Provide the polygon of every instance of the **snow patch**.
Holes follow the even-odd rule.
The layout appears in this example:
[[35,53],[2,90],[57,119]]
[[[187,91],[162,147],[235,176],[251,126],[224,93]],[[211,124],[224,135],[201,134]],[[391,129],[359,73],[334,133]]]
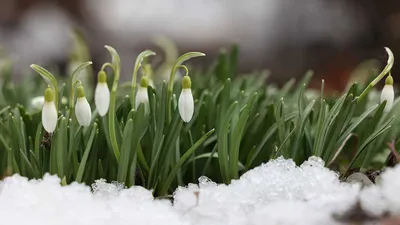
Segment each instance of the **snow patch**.
[[237,180],[233,180],[230,185],[218,184],[205,177],[199,177],[199,184],[190,184],[186,187],[180,187],[175,191],[173,204],[168,200],[154,199],[151,192],[142,187],[136,186],[129,188],[117,183],[108,183],[102,179],[95,182],[91,188],[82,184],[74,183],[67,186],[61,186],[59,177],[46,175],[40,180],[29,180],[18,175],[13,175],[0,182],[0,221],[5,224],[26,225],[72,225],[86,225],[169,224],[191,224],[195,225],[206,224],[235,224],[240,225],[257,224],[308,224],[340,224],[333,215],[341,214],[349,209],[359,200],[362,208],[372,216],[380,216],[385,213],[400,214],[400,199],[397,194],[400,187],[400,165],[383,173],[379,184],[361,189],[361,185],[339,182],[339,174],[324,167],[324,162],[315,156],[311,158],[300,166],[296,166],[293,161],[280,158],[271,161],[245,173]]

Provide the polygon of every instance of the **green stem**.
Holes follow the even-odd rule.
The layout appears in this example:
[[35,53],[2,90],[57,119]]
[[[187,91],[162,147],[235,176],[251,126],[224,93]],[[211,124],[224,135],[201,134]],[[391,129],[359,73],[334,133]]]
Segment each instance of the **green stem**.
[[200,52],[188,52],[179,57],[176,61],[171,71],[170,77],[168,85],[167,102],[167,118],[168,122],[170,122],[172,118],[171,117],[171,102],[173,90],[173,86],[177,69],[181,67],[182,68],[185,68],[187,73],[188,73],[187,67],[183,66],[185,67],[182,66],[182,63],[190,59],[191,58],[203,56],[205,56],[205,54]]
[[143,60],[144,59],[152,55],[156,55],[156,53],[150,50],[145,50],[139,54],[136,60],[135,65],[132,76],[132,82],[131,87],[132,85],[132,90],[131,107],[134,108],[135,106],[136,93],[137,79],[137,74]]
[[392,52],[389,48],[385,47],[385,49],[388,55],[388,59],[387,64],[380,74],[372,81],[360,95],[357,100],[357,102],[359,102],[366,97],[368,93],[380,80],[384,78],[387,73],[389,73],[393,66],[394,62],[394,56]]
[[72,74],[70,81],[70,102],[69,100],[70,115],[71,117],[74,107],[74,91],[76,84],[80,83],[77,79],[77,78],[81,71],[85,69],[87,67],[93,63],[90,61],[83,63],[77,68],[76,68]]
[[119,162],[120,158],[120,154],[119,147],[117,141],[115,127],[115,108],[116,94],[120,77],[120,59],[118,54],[115,49],[110,46],[105,45],[105,47],[109,52],[112,56],[112,62],[114,70],[114,78],[112,88],[110,95],[110,104],[109,111],[108,115],[109,119],[108,123],[109,127],[110,139],[112,148],[116,158],[117,162]]
[[101,71],[104,71],[108,65],[109,68],[110,67],[115,73],[115,68],[114,67],[111,63],[107,62],[103,64],[101,68]]

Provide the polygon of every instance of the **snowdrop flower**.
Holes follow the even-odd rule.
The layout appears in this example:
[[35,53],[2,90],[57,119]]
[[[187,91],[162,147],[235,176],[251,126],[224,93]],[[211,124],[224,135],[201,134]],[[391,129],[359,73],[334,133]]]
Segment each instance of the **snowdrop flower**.
[[181,93],[179,97],[178,106],[179,112],[181,117],[184,122],[188,122],[192,119],[194,111],[194,102],[191,90],[191,81],[190,77],[186,75],[186,76],[183,77],[182,82],[182,89]]
[[144,74],[146,74],[146,77],[148,81],[148,85],[154,88],[155,87],[153,77],[154,72],[153,71],[150,64],[145,64],[143,67]]
[[79,124],[82,126],[86,127],[90,125],[91,119],[91,109],[89,104],[86,98],[84,93],[84,89],[82,85],[79,85],[77,88],[77,101],[75,107],[75,114]]
[[42,111],[42,123],[45,130],[49,133],[53,133],[56,127],[57,123],[57,117],[58,119],[57,111],[54,100],[53,90],[49,87],[45,89],[44,100]]
[[95,89],[95,104],[98,112],[100,116],[105,116],[107,113],[109,108],[110,100],[110,92],[107,83],[106,84],[107,78],[106,74],[103,70],[98,73],[98,81],[97,85]]
[[136,96],[135,105],[135,109],[137,109],[139,107],[140,103],[143,103],[145,107],[145,111],[147,114],[148,110],[148,101],[149,101],[148,97],[147,88],[149,83],[147,78],[144,76],[143,76],[140,81],[140,86],[137,92]]
[[390,75],[386,78],[385,83],[385,85],[381,93],[381,103],[386,100],[387,101],[384,110],[384,112],[388,112],[391,110],[393,103],[394,99],[393,80],[392,76]]
[[44,96],[37,96],[39,97],[35,97],[31,100],[31,104],[33,107],[34,108],[38,110],[42,109],[43,106],[45,101]]

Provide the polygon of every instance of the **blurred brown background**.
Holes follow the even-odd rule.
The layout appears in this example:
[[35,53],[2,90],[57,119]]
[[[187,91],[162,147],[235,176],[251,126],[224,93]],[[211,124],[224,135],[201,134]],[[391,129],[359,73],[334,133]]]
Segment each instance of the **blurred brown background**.
[[[272,78],[278,83],[283,83],[291,77],[303,75],[307,69],[313,69],[317,76],[313,85],[317,86],[321,77],[325,79],[329,89],[340,90],[346,85],[349,75],[361,61],[373,58],[378,59],[382,68],[387,59],[383,46],[390,47],[396,56],[400,54],[400,1],[394,0],[253,0],[246,1],[236,0],[205,0],[199,1],[166,0],[0,0],[0,44],[18,64],[14,74],[26,74],[31,63],[46,65],[56,64],[62,67],[68,59],[68,53],[71,47],[70,27],[75,26],[79,27],[90,42],[90,49],[95,65],[101,63],[109,57],[103,47],[106,43],[116,48],[121,55],[125,77],[129,79],[135,58],[140,51],[148,47],[157,51],[150,39],[155,35],[165,35],[176,42],[181,53],[188,51],[203,51],[209,56],[195,62],[207,64],[214,60],[221,47],[228,47],[233,43],[237,43],[241,51],[239,68],[241,72],[246,72],[268,68],[272,73]],[[395,68],[392,73],[396,79],[398,69]]]

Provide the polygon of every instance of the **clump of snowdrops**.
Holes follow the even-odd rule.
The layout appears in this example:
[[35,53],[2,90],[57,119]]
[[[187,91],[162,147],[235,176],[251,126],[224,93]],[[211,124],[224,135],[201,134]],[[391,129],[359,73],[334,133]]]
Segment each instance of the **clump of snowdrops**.
[[[110,46],[105,46],[111,56],[111,61],[104,63],[97,75],[97,84],[92,88],[79,78],[81,73],[91,68],[91,61],[82,62],[67,79],[54,76],[51,72],[37,65],[31,66],[44,80],[34,79],[38,87],[42,87],[42,97],[32,98],[32,94],[28,94],[32,101],[28,103],[17,96],[21,93],[25,96],[29,86],[34,85],[33,80],[15,85],[10,80],[10,66],[3,67],[2,94],[0,101],[0,172],[7,174],[17,173],[30,178],[40,178],[46,173],[57,174],[65,184],[75,181],[90,183],[99,178],[121,182],[128,186],[141,185],[154,191],[156,195],[166,195],[177,186],[196,181],[203,174],[217,181],[229,183],[242,173],[264,162],[282,155],[300,164],[311,155],[319,156],[330,166],[334,166],[344,174],[354,167],[366,169],[383,167],[389,151],[386,144],[398,137],[399,131],[393,124],[399,124],[394,116],[400,107],[398,101],[394,101],[393,78],[389,75],[394,62],[393,54],[386,48],[389,57],[385,68],[367,85],[353,83],[340,98],[324,97],[324,80],[320,92],[310,100],[307,85],[313,75],[310,70],[297,85],[291,80],[279,89],[265,81],[269,75],[266,71],[240,76],[236,72],[238,49],[234,46],[229,53],[222,52],[213,66],[204,70],[191,70],[183,63],[192,58],[204,56],[201,52],[189,52],[163,65],[162,74],[154,73],[150,60],[156,53],[148,49],[138,55],[130,84],[120,84],[121,64],[117,51]],[[370,94],[376,92],[375,87],[384,77],[386,81],[379,100],[371,100]],[[168,77],[168,81],[158,81],[156,77]]]

